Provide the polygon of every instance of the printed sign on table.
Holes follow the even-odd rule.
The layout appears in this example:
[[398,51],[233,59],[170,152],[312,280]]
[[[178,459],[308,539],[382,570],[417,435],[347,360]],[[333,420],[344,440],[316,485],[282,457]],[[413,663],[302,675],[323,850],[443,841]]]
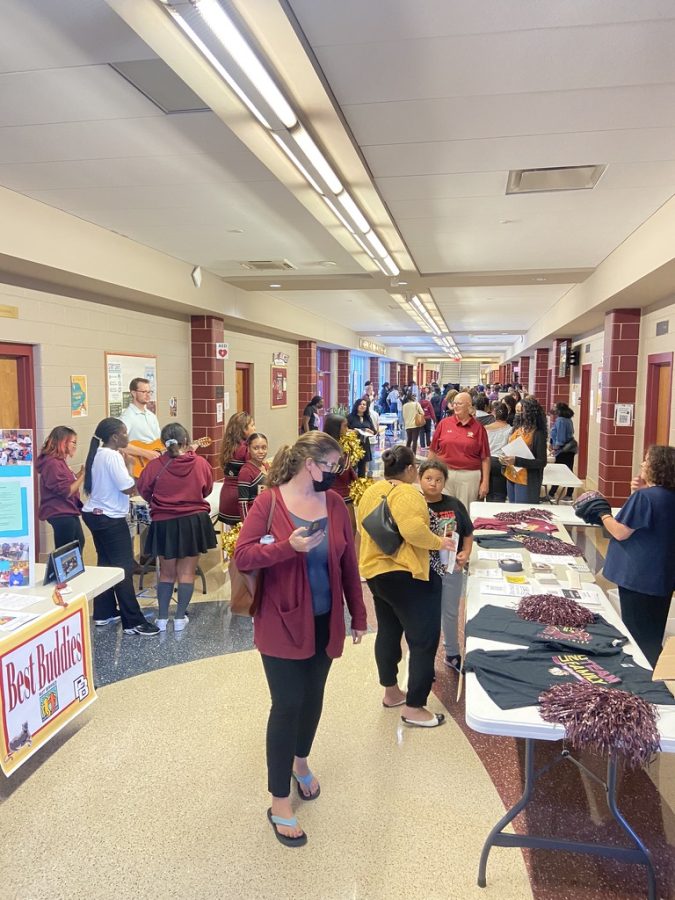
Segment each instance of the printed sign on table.
[[0,767],[8,777],[76,716],[96,699],[93,680],[87,598],[82,594],[65,609],[56,609],[0,640]]

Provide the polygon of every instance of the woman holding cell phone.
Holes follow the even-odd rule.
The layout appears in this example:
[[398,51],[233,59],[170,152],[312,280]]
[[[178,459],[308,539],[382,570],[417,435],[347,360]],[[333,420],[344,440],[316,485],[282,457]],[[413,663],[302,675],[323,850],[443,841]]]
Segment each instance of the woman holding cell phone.
[[278,840],[287,847],[303,846],[308,840],[293,814],[290,799],[291,777],[295,780],[301,800],[315,800],[321,793],[318,780],[308,767],[308,758],[321,715],[325,684],[333,660],[341,655],[345,637],[344,600],[351,615],[351,632],[354,643],[360,642],[367,625],[350,521],[343,499],[331,488],[344,464],[340,444],[324,432],[312,431],[301,435],[293,446],[284,446],[276,453],[266,479],[267,488],[249,509],[235,548],[235,561],[241,571],[260,570],[257,607],[254,617],[254,642],[260,653],[272,700],[267,729],[268,789],[272,797],[268,817]]

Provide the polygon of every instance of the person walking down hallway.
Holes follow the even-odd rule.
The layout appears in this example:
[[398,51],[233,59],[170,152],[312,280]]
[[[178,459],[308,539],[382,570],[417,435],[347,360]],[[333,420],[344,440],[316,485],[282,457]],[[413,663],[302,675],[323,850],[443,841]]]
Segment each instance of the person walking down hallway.
[[157,585],[158,613],[156,624],[161,631],[165,631],[175,582],[177,584],[177,608],[174,621],[174,631],[182,631],[188,622],[187,609],[193,593],[195,574],[199,556],[218,545],[210,516],[210,507],[206,499],[213,487],[213,475],[211,466],[191,449],[189,434],[180,423],[170,423],[162,428],[161,439],[167,451],[159,458],[150,462],[142,472],[137,485],[139,493],[149,504],[152,520],[145,542],[145,553],[154,558],[159,557],[159,577]]
[[318,395],[314,395],[303,411],[301,429],[301,433],[305,433],[309,431],[319,430],[320,424],[320,417],[324,406],[322,397]]
[[278,841],[289,847],[303,846],[308,840],[293,813],[290,798],[291,777],[296,781],[299,799],[310,802],[320,795],[319,780],[309,769],[308,760],[321,715],[325,683],[333,660],[342,655],[345,636],[344,600],[351,616],[352,641],[359,644],[367,626],[351,526],[345,503],[332,488],[343,464],[341,446],[327,434],[315,431],[301,435],[293,446],[284,446],[276,453],[267,476],[267,488],[249,510],[235,548],[235,562],[242,572],[261,570],[254,616],[254,643],[259,650],[272,701],[267,728],[267,755],[268,789],[272,797],[268,817]]
[[152,636],[159,633],[159,628],[145,619],[137,600],[132,578],[133,560],[131,537],[127,521],[129,506],[129,496],[135,492],[134,481],[127,469],[121,453],[127,446],[128,438],[126,426],[120,419],[110,417],[99,422],[91,442],[85,465],[84,490],[87,497],[83,507],[83,519],[92,534],[97,553],[97,566],[122,568],[125,574],[122,581],[94,598],[94,620],[97,627],[117,622],[121,618],[125,634]]
[[58,426],[51,431],[44,444],[36,463],[36,468],[40,478],[40,496],[39,519],[48,521],[54,533],[54,547],[58,548],[74,541],[78,541],[81,551],[84,547],[84,535],[81,523],[81,514],[82,504],[79,493],[84,479],[84,465],[75,475],[66,462],[77,453],[77,433],[71,428],[64,426]]
[[485,497],[489,491],[490,465],[490,447],[485,429],[472,415],[472,401],[468,392],[457,393],[452,402],[454,414],[441,420],[436,427],[431,443],[429,459],[437,457],[447,465],[449,472],[447,487],[450,494],[457,497],[468,510],[472,502]]
[[403,420],[407,438],[406,442],[406,446],[411,448],[414,455],[416,455],[419,435],[425,419],[424,411],[411,392],[407,392],[403,395],[402,412]]

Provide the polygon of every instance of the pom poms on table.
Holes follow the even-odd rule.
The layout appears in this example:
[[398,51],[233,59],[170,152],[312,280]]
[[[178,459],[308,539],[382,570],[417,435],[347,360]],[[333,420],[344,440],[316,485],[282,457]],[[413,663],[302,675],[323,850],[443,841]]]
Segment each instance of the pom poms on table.
[[577,516],[590,525],[602,525],[602,515],[611,514],[611,507],[609,503],[603,495],[597,491],[586,491],[577,498],[573,504],[573,508]]
[[535,554],[551,556],[569,556],[580,557],[583,555],[581,550],[574,544],[566,542],[554,537],[540,538],[528,535],[522,538],[522,543],[529,552]]
[[358,432],[353,430],[349,430],[339,438],[339,443],[343,453],[349,457],[349,463],[352,464],[359,462],[365,455],[365,450],[363,446]]
[[553,515],[550,511],[534,507],[528,510],[509,512],[501,512],[497,513],[492,517],[507,525],[516,525],[521,524],[533,519],[537,519],[547,521],[553,520]]
[[539,696],[540,714],[545,721],[564,725],[567,743],[576,750],[587,750],[603,755],[616,755],[621,757],[629,768],[637,768],[647,763],[660,749],[659,735],[656,723],[657,711],[651,703],[628,692],[584,683],[568,683],[554,686]]
[[522,619],[560,627],[581,628],[594,622],[596,617],[590,610],[571,599],[552,594],[547,593],[524,596],[517,607],[517,615]]

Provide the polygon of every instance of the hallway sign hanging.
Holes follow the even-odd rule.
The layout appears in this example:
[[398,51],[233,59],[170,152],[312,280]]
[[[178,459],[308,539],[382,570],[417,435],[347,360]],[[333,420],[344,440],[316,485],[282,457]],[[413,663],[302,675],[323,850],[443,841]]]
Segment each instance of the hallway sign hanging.
[[24,429],[0,430],[0,588],[31,586],[34,582],[35,554],[33,488],[33,431]]
[[68,723],[96,699],[93,680],[87,598],[82,594],[64,609],[56,609],[0,640],[0,677],[2,688],[0,695],[0,767],[8,777]]

